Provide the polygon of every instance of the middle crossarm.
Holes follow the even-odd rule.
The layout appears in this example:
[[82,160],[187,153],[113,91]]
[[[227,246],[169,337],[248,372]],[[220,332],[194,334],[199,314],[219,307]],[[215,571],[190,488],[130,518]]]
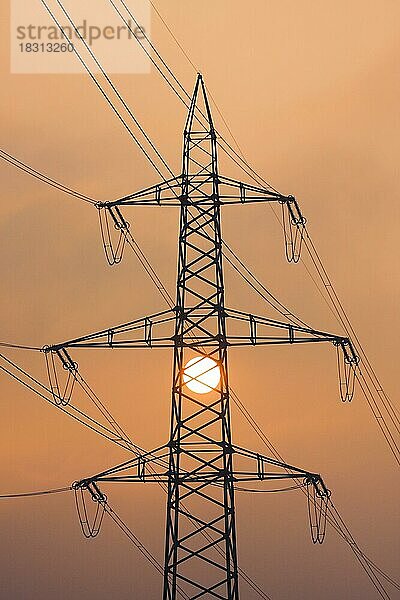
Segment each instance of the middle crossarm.
[[[60,343],[43,347],[43,352],[55,352],[72,347],[91,348],[154,348],[158,347],[165,348],[176,346],[191,347],[200,351],[203,347],[205,355],[208,349],[220,347],[221,341],[218,335],[211,336],[206,333],[202,334],[201,330],[196,333],[190,326],[191,322],[202,318],[202,313],[208,318],[218,318],[218,312],[217,307],[213,313],[198,308],[185,310],[185,317],[188,324],[187,333],[176,340],[174,325],[176,317],[176,309],[169,309],[155,314]],[[274,344],[291,344],[313,342],[329,342],[341,347],[347,362],[357,363],[358,359],[351,343],[348,338],[334,334],[258,316],[232,309],[226,308],[225,313],[227,328],[226,337],[222,342],[229,346],[263,345]]]

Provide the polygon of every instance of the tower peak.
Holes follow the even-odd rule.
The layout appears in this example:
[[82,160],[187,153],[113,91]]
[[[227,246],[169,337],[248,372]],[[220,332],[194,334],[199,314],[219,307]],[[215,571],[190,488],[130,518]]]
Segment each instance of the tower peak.
[[185,135],[189,134],[194,130],[205,127],[211,133],[215,133],[211,111],[205,84],[202,73],[198,72],[194,90],[192,96],[185,128]]

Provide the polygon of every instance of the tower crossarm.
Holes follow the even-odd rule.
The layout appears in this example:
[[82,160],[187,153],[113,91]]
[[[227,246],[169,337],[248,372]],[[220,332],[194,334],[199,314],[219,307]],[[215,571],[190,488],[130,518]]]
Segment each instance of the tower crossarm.
[[[225,308],[225,315],[228,326],[227,329],[227,345],[232,346],[236,346],[278,344],[290,344],[314,342],[331,342],[342,350],[346,363],[358,364],[359,359],[349,338],[289,323],[282,322],[261,316],[258,316],[233,309]],[[233,321],[237,326],[234,332]]]
[[88,488],[92,483],[101,482],[145,482],[149,481],[158,482],[162,481],[167,482],[169,474],[168,470],[169,466],[168,458],[169,456],[169,447],[165,445],[148,452],[137,455],[136,457],[94,475],[75,482],[74,486],[77,488]]
[[44,346],[42,352],[59,354],[62,361],[62,351],[68,348],[152,348],[187,347],[199,350],[204,349],[204,354],[222,344],[226,346],[237,346],[279,344],[293,344],[317,342],[331,342],[342,350],[344,359],[347,364],[357,365],[359,359],[349,338],[326,332],[275,320],[233,309],[225,308],[224,315],[227,325],[226,333],[222,341],[220,335],[211,336],[198,325],[204,319],[218,319],[220,315],[216,306],[214,313],[208,309],[195,307],[185,309],[185,318],[189,324],[193,322],[198,323],[196,329],[189,326],[185,334],[178,339],[174,331],[174,325],[178,309],[169,309],[119,325],[114,326],[57,344]]
[[105,208],[110,209],[123,206],[165,206],[180,207],[186,204],[194,206],[200,204],[214,206],[216,200],[213,194],[204,193],[204,187],[209,183],[218,184],[218,205],[225,205],[251,203],[277,202],[286,205],[293,224],[298,225],[303,224],[305,220],[301,213],[299,206],[293,195],[286,196],[273,191],[267,188],[262,188],[227,177],[218,175],[216,180],[212,173],[197,173],[185,177],[186,193],[182,191],[183,176],[174,177],[134,193],[112,201],[96,203],[97,208]]
[[182,193],[182,176],[177,176],[163,181],[159,183],[112,201],[102,202],[97,203],[97,208],[111,208],[117,206],[167,206],[180,206]]
[[234,466],[233,477],[235,482],[265,481],[288,480],[286,479],[298,480],[306,485],[312,485],[319,497],[324,497],[328,498],[330,494],[320,474],[315,473],[289,464],[243,448],[233,445],[231,450],[234,457]]
[[288,206],[293,221],[299,224],[305,222],[300,210],[300,208],[294,196],[290,195],[283,195],[266,187],[264,188],[252,185],[244,182],[220,175],[218,177],[220,205],[268,202],[277,202]]
[[60,353],[61,350],[74,347],[89,348],[132,348],[173,347],[173,337],[172,333],[177,312],[173,309],[169,309],[142,318],[119,325],[114,326],[67,341],[57,344],[46,346],[42,349],[46,353]]
[[[320,474],[315,473],[237,446],[230,446],[229,451],[233,457],[234,468],[232,472],[232,479],[233,483],[272,481],[296,480],[302,485],[311,485],[319,497],[329,498],[330,494]],[[169,446],[165,445],[149,452],[145,452],[128,461],[122,463],[89,477],[84,478],[74,483],[74,488],[84,488],[89,489],[92,484],[104,482],[112,483],[147,482],[167,482],[169,477],[169,466],[168,462]],[[179,475],[181,482],[186,484],[208,482],[218,486],[224,478],[224,474],[220,468],[213,464],[213,459],[209,455],[208,460],[209,468],[189,472],[182,469]]]

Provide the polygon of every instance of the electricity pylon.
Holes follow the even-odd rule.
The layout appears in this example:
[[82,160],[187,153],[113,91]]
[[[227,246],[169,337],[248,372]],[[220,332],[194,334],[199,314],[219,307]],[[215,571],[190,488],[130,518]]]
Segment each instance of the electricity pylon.
[[[217,140],[203,79],[198,75],[185,127],[182,174],[119,200],[99,205],[99,210],[105,210],[120,234],[119,249],[123,246],[129,226],[120,210],[120,206],[177,206],[180,210],[176,306],[163,312],[63,343],[45,348],[51,379],[54,374],[54,359],[58,357],[69,374],[65,393],[69,395],[77,367],[67,349],[73,347],[100,348],[173,348],[172,405],[169,441],[166,445],[76,483],[74,488],[88,491],[100,504],[106,500],[99,487],[100,482],[134,482],[143,481],[164,482],[168,487],[165,546],[163,600],[176,600],[178,594],[187,599],[212,598],[239,600],[235,505],[235,484],[241,482],[273,480],[301,480],[312,489],[317,502],[326,503],[329,493],[320,475],[283,463],[232,444],[228,353],[230,347],[272,344],[292,344],[329,341],[343,351],[344,363],[350,370],[358,360],[347,338],[230,309],[225,306],[221,205],[259,202],[279,202],[287,212],[290,226],[300,229],[305,223],[294,198],[221,176],[218,171]],[[312,526],[316,530],[320,524],[318,518]],[[314,541],[322,539],[318,530]],[[53,380],[52,387],[59,389]]]

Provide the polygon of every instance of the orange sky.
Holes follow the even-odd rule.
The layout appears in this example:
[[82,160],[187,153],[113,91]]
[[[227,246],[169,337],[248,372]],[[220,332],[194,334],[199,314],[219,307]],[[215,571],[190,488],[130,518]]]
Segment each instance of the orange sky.
[[[399,197],[399,2],[389,1],[325,1],[183,2],[162,0],[156,4],[204,77],[206,83],[251,164],[280,191],[297,195],[314,239],[369,356],[391,397],[397,402],[397,360],[399,276],[398,255]],[[362,548],[383,568],[395,576],[399,553],[398,479],[395,464],[358,389],[352,405],[342,405],[338,397],[335,352],[329,345],[299,348],[254,348],[231,351],[230,375],[232,386],[289,463],[322,473],[333,494],[334,501]],[[150,314],[165,307],[133,255],[128,253],[120,267],[109,269],[102,254],[96,210],[33,180],[6,164],[1,164],[1,339],[41,346]],[[9,8],[1,3],[1,114],[3,148],[50,176],[103,201],[155,183],[158,178],[130,140],[89,79],[82,75],[9,75]],[[112,524],[107,522],[100,538],[89,543],[81,539],[71,495],[2,502],[0,513],[2,536],[2,597],[15,600],[160,598],[160,578]],[[273,599],[298,600],[309,598],[372,600],[378,596],[348,549],[331,530],[323,547],[314,547],[308,537],[305,499],[299,494],[238,496],[237,513],[240,564]],[[62,486],[126,458],[126,454],[79,426],[2,375],[1,493]],[[172,356],[166,351],[80,351],[74,353],[89,381],[136,442],[149,449],[167,441]],[[302,266],[285,264],[281,232],[271,212],[264,207],[225,208],[223,230],[226,239],[266,285],[299,316],[317,328],[342,333]],[[149,75],[117,76],[114,81],[174,169],[179,170],[185,111],[153,70]],[[126,210],[135,236],[173,295],[176,265],[177,212],[143,208]],[[109,500],[160,560],[163,553],[165,499],[159,489],[138,485],[109,488]],[[153,12],[151,36],[187,88],[191,89],[196,75]],[[227,305],[264,314],[272,313],[227,269]],[[262,452],[262,443],[233,408],[233,434],[235,443]],[[44,358],[14,352],[9,355],[44,380]],[[214,107],[215,122],[228,140],[229,135]],[[223,171],[239,178],[241,174],[221,160]],[[243,586],[242,599],[251,600],[255,597]]]

